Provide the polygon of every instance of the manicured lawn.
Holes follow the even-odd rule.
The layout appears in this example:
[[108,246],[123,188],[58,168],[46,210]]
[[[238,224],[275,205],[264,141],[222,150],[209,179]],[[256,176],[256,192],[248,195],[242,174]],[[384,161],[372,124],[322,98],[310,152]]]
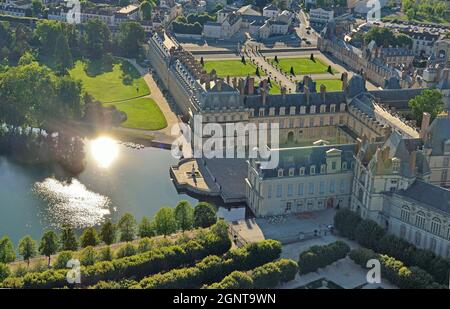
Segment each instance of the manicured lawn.
[[[328,66],[319,59],[316,58],[313,62],[309,57],[299,58],[284,58],[278,57],[278,63],[274,63],[274,59],[270,59],[274,65],[276,64],[281,67],[282,70],[287,73],[290,73],[291,66],[292,66],[296,75],[314,74],[327,73]],[[337,72],[334,69],[333,72]]]
[[316,87],[317,92],[320,92],[320,85],[322,84],[326,86],[327,93],[328,92],[337,91],[341,91],[342,89],[342,81],[339,79],[319,79],[314,81],[316,81]]
[[[209,73],[213,69],[215,69],[219,77],[224,77],[228,76],[232,77],[243,76],[248,76],[246,75],[255,76],[256,74],[256,67],[248,59],[245,64],[238,60],[214,60],[212,61],[205,61],[204,66],[205,70]],[[263,76],[266,74],[260,69],[260,75]]]
[[279,85],[277,83],[273,82],[271,82],[271,88],[270,86],[269,94],[279,94],[281,93],[281,89]]
[[99,61],[88,62],[79,60],[70,71],[71,76],[82,81],[84,89],[96,99],[104,103],[129,99],[150,94],[150,91],[146,83],[135,68],[127,61],[117,60],[111,66],[105,65]]
[[165,128],[167,124],[166,120],[162,112],[156,103],[150,98],[139,98],[131,100],[115,103],[109,103],[115,105],[117,109],[126,113],[128,118],[126,121],[120,125],[127,128],[139,129],[152,130],[157,130]]

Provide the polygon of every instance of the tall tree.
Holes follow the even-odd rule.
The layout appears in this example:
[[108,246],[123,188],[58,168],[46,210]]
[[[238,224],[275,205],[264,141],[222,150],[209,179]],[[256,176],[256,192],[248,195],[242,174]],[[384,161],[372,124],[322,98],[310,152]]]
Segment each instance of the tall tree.
[[4,237],[0,239],[0,263],[9,263],[14,261],[16,257],[13,244],[9,237],[5,236]]
[[98,59],[102,58],[102,56],[110,51],[112,43],[111,38],[111,33],[106,23],[98,19],[90,19],[83,25],[84,33],[84,39],[86,46],[86,51],[88,55],[91,59]]
[[40,253],[47,257],[48,259],[48,266],[50,266],[51,259],[51,255],[56,253],[58,249],[58,238],[55,232],[51,231],[52,230],[48,230],[46,231],[45,231],[41,239],[39,249]]
[[93,227],[89,227],[85,229],[84,230],[80,238],[81,247],[85,248],[86,247],[91,246],[95,246],[99,244],[99,240],[96,229]]
[[177,221],[175,220],[175,216],[173,208],[165,207],[160,209],[159,209],[155,216],[155,220],[156,232],[165,236],[173,233],[176,232],[177,228]]
[[102,224],[101,231],[100,233],[101,239],[105,244],[110,245],[115,242],[116,238],[116,226],[110,221],[112,220],[108,220]]
[[204,202],[200,202],[195,206],[194,211],[194,226],[196,227],[200,227],[204,228],[208,227],[212,225],[217,221],[216,212],[214,208],[211,204]]
[[189,203],[188,201],[180,201],[176,207],[175,210],[175,216],[178,226],[183,232],[187,230],[192,229],[193,225],[193,213],[194,213],[193,209]]
[[408,104],[413,113],[418,124],[420,124],[422,120],[422,116],[424,112],[428,112],[431,116],[432,121],[443,109],[443,103],[442,99],[443,97],[441,93],[437,90],[433,89],[426,89],[419,95],[411,99]]
[[138,228],[139,232],[139,237],[143,238],[146,237],[150,237],[155,235],[155,228],[151,221],[145,216],[141,219],[141,221]]
[[29,268],[30,258],[31,258],[37,255],[37,249],[36,242],[28,235],[24,237],[19,241],[18,249],[19,253],[23,258],[23,259],[27,261],[27,265]]
[[140,9],[142,13],[143,20],[145,20],[150,21],[151,19],[153,7],[152,3],[149,1],[143,1],[140,6]]
[[72,67],[73,63],[72,55],[69,46],[67,39],[67,38],[62,32],[56,39],[54,55],[53,59],[54,59],[56,71],[61,74],[65,74],[70,67]]
[[67,251],[74,251],[78,249],[78,242],[75,234],[72,228],[68,227],[64,227],[61,232],[60,238],[61,244],[61,249]]
[[136,232],[136,221],[133,215],[127,213],[122,216],[123,217],[119,220],[118,227],[120,231],[120,240],[123,241],[131,241],[134,239]]
[[139,23],[132,21],[127,21],[129,22],[124,22],[120,24],[119,28],[118,39],[118,46],[121,53],[122,54],[127,57],[137,57],[140,51],[141,47],[144,42],[145,38],[145,31]]

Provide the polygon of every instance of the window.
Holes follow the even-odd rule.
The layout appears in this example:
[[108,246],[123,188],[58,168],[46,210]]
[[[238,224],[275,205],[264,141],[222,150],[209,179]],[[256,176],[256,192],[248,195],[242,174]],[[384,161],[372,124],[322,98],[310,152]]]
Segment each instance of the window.
[[400,230],[400,236],[401,238],[405,238],[406,234],[406,229],[405,225],[401,225]]
[[285,212],[290,212],[292,208],[292,202],[288,202],[287,201],[286,206]]
[[419,211],[416,215],[416,223],[415,223],[419,228],[424,229],[425,225],[425,214],[423,212]]
[[324,201],[322,200],[318,200],[318,209],[320,209],[324,208]]
[[450,157],[444,157],[443,160],[443,167],[448,167],[450,162]]
[[307,205],[307,210],[309,211],[313,210],[314,205],[312,200],[308,200]]
[[421,233],[418,231],[416,231],[415,236],[415,244],[416,246],[420,246],[421,242]]
[[304,192],[304,185],[305,184],[302,183],[298,184],[298,194],[299,196],[303,196]]
[[260,109],[259,112],[259,116],[262,117],[264,116],[264,111],[265,113],[264,109]]
[[403,206],[401,210],[401,220],[405,222],[409,222],[410,216],[410,210],[408,206]]
[[436,240],[435,238],[431,238],[430,245],[429,249],[434,252],[436,251]]
[[310,175],[315,175],[315,166],[311,166],[310,169]]
[[268,191],[267,195],[268,199],[271,199],[272,195],[272,185],[269,185],[268,187]]
[[324,181],[321,181],[319,184],[319,192],[320,194],[324,194],[325,192],[325,185]]
[[335,181],[336,180],[332,179],[330,181],[330,193],[335,193]]
[[341,180],[340,183],[340,192],[343,193],[345,192],[346,188],[345,180]]
[[432,222],[431,223],[431,233],[432,233],[439,236],[441,231],[441,221],[437,218],[433,218]]
[[332,126],[334,125],[334,117],[331,116],[329,119],[331,127]]
[[309,183],[309,191],[308,191],[310,195],[314,194],[314,183]]
[[397,173],[399,172],[400,164],[400,160],[397,158],[393,158],[392,161],[392,167],[393,173]]
[[278,171],[278,177],[283,177],[283,171],[284,170],[280,169]]
[[287,195],[288,197],[292,197],[293,195],[293,184],[288,184],[287,191],[288,189]]
[[324,164],[321,165],[320,173],[322,174],[326,173],[326,165]]
[[310,118],[309,123],[309,127],[313,127],[314,125],[314,118]]
[[282,186],[283,185],[279,184],[277,186],[276,192],[276,196],[277,198],[281,198],[282,196]]
[[337,162],[333,161],[332,160],[331,165],[332,170],[336,170],[336,163]]
[[300,176],[304,176],[305,174],[305,169],[306,168],[302,167],[299,169],[299,172]]
[[304,120],[302,117],[300,120],[299,127],[302,128],[304,127]]
[[289,176],[294,176],[294,168],[290,168],[289,171]]
[[342,168],[343,170],[347,170],[347,162],[343,162],[342,164]]

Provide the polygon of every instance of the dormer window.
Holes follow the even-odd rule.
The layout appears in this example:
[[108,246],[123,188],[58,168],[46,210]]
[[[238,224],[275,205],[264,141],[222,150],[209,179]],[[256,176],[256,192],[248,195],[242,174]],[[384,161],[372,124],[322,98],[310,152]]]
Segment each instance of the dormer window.
[[393,173],[398,173],[400,168],[400,160],[397,158],[393,158],[392,161],[392,169]]
[[331,113],[335,113],[336,109],[336,105],[335,104],[331,104],[330,107],[330,111]]
[[299,169],[299,174],[300,176],[304,176],[305,174],[305,169],[306,168],[302,167]]
[[278,172],[278,177],[283,177],[283,169],[279,169]]
[[259,115],[260,117],[264,117],[265,112],[263,108],[262,108],[260,109],[259,110]]
[[289,171],[289,176],[294,176],[294,168],[290,168]]
[[347,170],[347,162],[343,162],[342,164],[342,168],[343,170]]
[[315,175],[316,171],[315,166],[311,166],[310,169],[310,175]]
[[323,174],[326,172],[326,165],[324,164],[321,165],[320,173]]

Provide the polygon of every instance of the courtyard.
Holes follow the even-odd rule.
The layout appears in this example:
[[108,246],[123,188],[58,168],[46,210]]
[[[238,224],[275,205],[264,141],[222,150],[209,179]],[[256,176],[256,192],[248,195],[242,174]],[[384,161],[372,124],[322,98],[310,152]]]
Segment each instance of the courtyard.
[[[277,66],[286,73],[290,73],[291,66],[292,67],[296,75],[319,74],[327,73],[328,67],[322,60],[316,58],[312,61],[309,57],[291,58],[287,58],[277,57],[279,62],[276,62],[274,58],[269,59],[272,65]],[[333,73],[338,72],[334,69],[332,69]]]
[[322,84],[326,86],[326,91],[330,92],[337,91],[342,91],[342,81],[339,79],[317,79],[316,82],[316,86],[318,93],[320,90],[320,85]]
[[[228,77],[226,76],[235,77],[256,76],[256,66],[247,58],[245,64],[240,60],[210,60],[204,61],[204,68],[208,73],[215,69],[218,77]],[[263,76],[266,74],[260,69],[260,75]]]

